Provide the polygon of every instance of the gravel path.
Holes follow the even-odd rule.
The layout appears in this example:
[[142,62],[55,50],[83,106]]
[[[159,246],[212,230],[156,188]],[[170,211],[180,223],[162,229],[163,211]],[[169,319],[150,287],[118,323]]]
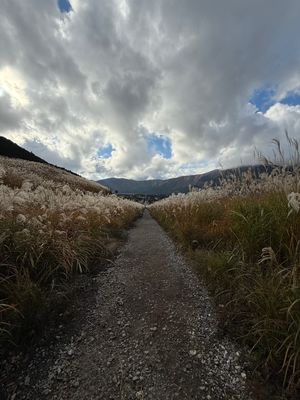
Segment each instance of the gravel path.
[[87,312],[87,317],[82,329],[65,344],[49,367],[45,378],[32,383],[28,380],[26,398],[37,399],[81,400],[106,399],[151,399],[156,400],[181,399],[204,399],[208,400],[229,399],[252,399],[246,384],[246,376],[237,347],[227,339],[220,339],[217,334],[217,323],[214,308],[206,290],[201,284],[181,255],[177,252],[173,243],[146,210],[143,217],[130,232],[129,239],[112,267],[97,276],[98,290],[96,306]]

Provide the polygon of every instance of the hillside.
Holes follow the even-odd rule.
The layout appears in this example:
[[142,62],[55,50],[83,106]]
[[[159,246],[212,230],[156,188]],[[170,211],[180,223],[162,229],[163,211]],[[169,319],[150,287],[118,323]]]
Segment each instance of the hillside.
[[3,156],[11,158],[21,159],[25,160],[48,164],[47,163],[47,162],[34,154],[17,145],[17,144],[10,140],[4,137],[0,136],[0,155]]
[[67,184],[71,190],[80,190],[84,192],[102,193],[103,194],[109,193],[109,189],[93,181],[91,181],[80,176],[72,174],[62,169],[60,169],[48,164],[0,156],[0,183],[13,189],[19,189],[26,185],[30,184],[31,187],[34,191],[38,186],[50,188],[53,190],[62,188]]
[[24,181],[30,181],[34,183],[42,184],[50,181],[57,186],[61,186],[67,184],[74,190],[77,188],[86,191],[106,193],[110,191],[102,185],[84,178],[73,172],[61,167],[49,163],[37,156],[33,153],[26,150],[7,138],[0,136],[0,168],[3,168],[1,179],[4,183],[14,188],[21,187]]
[[173,193],[187,193],[189,190],[189,186],[202,188],[206,184],[211,182],[215,185],[218,184],[221,177],[227,177],[233,174],[241,174],[245,172],[250,168],[257,174],[265,171],[265,166],[259,165],[254,166],[243,166],[239,168],[234,168],[223,170],[216,169],[203,174],[184,176],[163,180],[148,180],[138,181],[129,179],[117,178],[111,178],[100,180],[97,182],[110,188],[113,192],[117,191],[123,194],[169,195]]
[[50,165],[67,172],[77,176],[79,175],[72,171],[71,171],[60,166],[59,166],[52,164],[37,156],[33,153],[23,148],[12,141],[4,137],[0,136],[0,156],[2,156],[10,158],[19,159]]

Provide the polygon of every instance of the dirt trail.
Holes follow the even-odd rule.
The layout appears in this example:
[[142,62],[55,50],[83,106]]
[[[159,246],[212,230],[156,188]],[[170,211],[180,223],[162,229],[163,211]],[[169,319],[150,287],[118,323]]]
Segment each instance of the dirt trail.
[[71,400],[94,399],[151,399],[156,400],[183,399],[239,399],[248,400],[252,399],[246,384],[246,375],[237,347],[227,339],[218,338],[216,317],[212,303],[206,291],[163,230],[146,212],[129,234],[129,239],[112,267],[97,276],[98,289],[96,306],[88,312],[82,329],[65,344],[57,353],[56,358],[47,368],[46,378],[32,383],[28,381],[26,391],[14,398]]

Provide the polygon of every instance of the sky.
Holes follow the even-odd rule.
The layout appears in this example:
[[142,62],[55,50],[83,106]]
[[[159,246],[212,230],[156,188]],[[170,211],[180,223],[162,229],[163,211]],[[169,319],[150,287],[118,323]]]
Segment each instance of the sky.
[[99,179],[113,176],[138,179],[165,178],[205,172],[221,166],[224,168],[257,162],[254,157],[255,148],[267,155],[271,153],[273,137],[284,142],[285,130],[293,137],[300,138],[300,4],[299,0],[109,0],[1,0],[0,29],[0,134],[10,139],[48,161],[72,170],[91,179]]

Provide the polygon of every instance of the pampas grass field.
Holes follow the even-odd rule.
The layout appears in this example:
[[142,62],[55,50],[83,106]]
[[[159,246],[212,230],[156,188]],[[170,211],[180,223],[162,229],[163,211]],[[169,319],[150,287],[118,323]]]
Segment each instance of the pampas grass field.
[[219,186],[208,186],[201,190],[172,196],[150,206],[151,213],[168,232],[189,250],[196,262],[201,274],[214,294],[224,316],[224,323],[242,340],[250,346],[257,363],[263,370],[266,376],[282,381],[285,388],[290,392],[300,388],[300,158],[298,141],[287,136],[288,152],[284,154],[280,143],[275,140],[276,156],[272,162],[264,158],[265,163],[272,167],[272,172],[254,176],[251,170],[243,176],[234,175],[229,178],[221,180]]
[[107,257],[110,238],[128,226],[140,215],[142,208],[140,204],[118,198],[109,194],[106,188],[98,184],[47,165],[26,161],[0,157],[0,341],[20,341],[39,321],[40,316],[45,312],[47,302],[52,293],[76,274],[86,272],[92,263],[99,264]]

